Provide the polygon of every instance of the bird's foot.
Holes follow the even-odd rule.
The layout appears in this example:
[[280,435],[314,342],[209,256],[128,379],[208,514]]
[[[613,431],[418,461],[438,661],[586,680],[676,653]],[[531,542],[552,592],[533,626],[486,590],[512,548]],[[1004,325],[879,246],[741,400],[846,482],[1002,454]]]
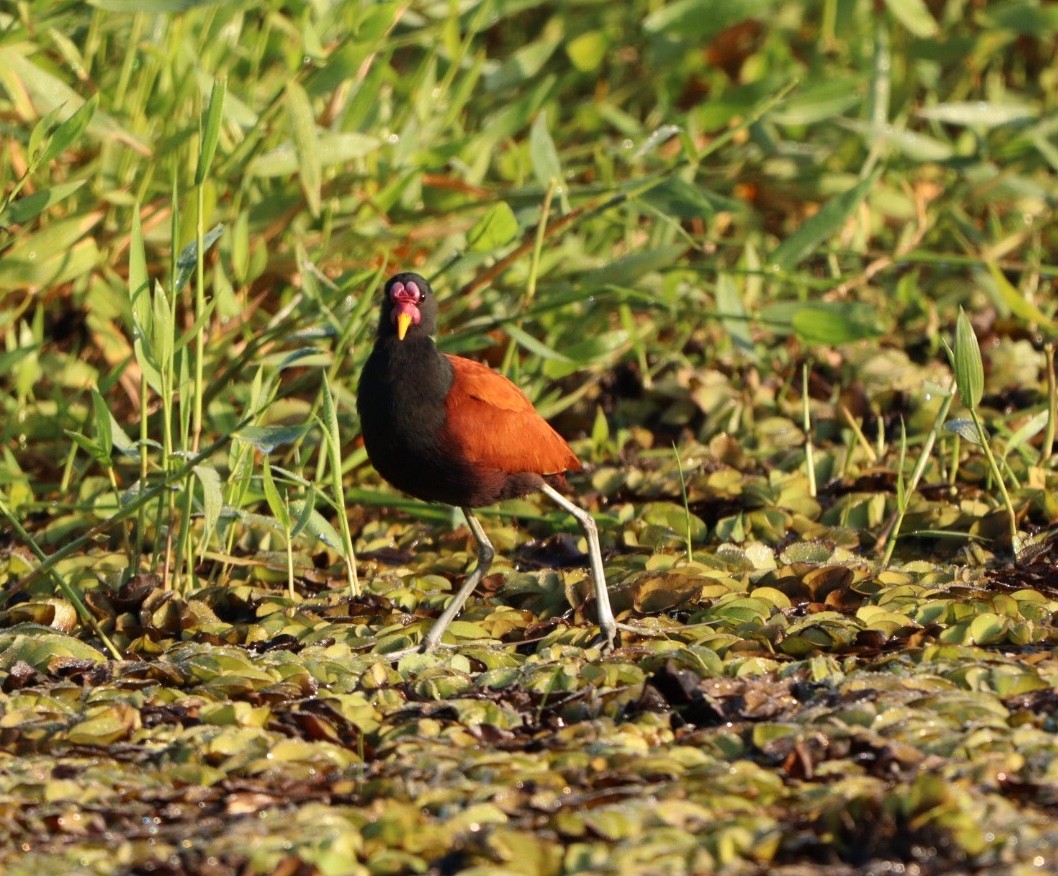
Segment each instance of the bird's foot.
[[405,657],[414,654],[427,654],[436,650],[438,646],[425,640],[416,645],[390,652],[378,654],[378,656],[385,658],[385,660],[392,663],[396,663]]
[[616,625],[613,627],[600,627],[600,634],[592,643],[592,647],[599,647],[603,654],[607,655],[614,652],[617,630]]
[[628,624],[619,623],[615,622],[611,628],[605,627],[600,627],[600,636],[591,644],[602,649],[603,654],[611,654],[619,644],[619,633],[627,633],[637,635],[650,635],[650,633]]

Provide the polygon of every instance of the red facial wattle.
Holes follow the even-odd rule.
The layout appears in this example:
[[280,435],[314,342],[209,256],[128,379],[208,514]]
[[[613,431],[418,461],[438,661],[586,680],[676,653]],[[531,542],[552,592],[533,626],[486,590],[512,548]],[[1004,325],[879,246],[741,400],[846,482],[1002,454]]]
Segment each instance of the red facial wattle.
[[389,289],[389,296],[393,304],[391,319],[397,329],[398,340],[403,340],[411,325],[418,325],[422,318],[418,305],[423,296],[417,285],[413,281],[406,284],[397,282]]

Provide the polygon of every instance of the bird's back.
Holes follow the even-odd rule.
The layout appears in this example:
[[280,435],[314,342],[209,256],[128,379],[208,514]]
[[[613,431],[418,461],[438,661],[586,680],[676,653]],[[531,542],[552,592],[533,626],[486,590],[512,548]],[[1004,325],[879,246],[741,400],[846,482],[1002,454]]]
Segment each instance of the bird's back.
[[499,469],[511,473],[524,472],[542,475],[555,475],[581,468],[580,462],[566,441],[541,417],[523,391],[504,376],[481,363],[455,356],[446,356],[456,375],[445,402],[447,432],[463,457],[475,464]]

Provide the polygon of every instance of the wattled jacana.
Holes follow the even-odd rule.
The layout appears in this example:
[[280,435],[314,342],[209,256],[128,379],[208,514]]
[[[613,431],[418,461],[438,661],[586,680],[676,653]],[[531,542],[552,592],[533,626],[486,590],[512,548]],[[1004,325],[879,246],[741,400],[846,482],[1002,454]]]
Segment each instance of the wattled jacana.
[[588,513],[561,495],[551,483],[563,483],[564,472],[582,468],[571,448],[534,409],[530,401],[514,383],[481,363],[438,352],[432,337],[436,329],[437,306],[430,284],[416,273],[398,273],[385,284],[376,341],[360,377],[357,402],[365,448],[376,470],[393,486],[417,498],[461,507],[479,547],[475,570],[425,636],[422,651],[435,649],[446,629],[487,572],[495,552],[472,508],[541,490],[578,520],[588,543],[600,628],[611,646],[617,629],[607,592],[596,525]]

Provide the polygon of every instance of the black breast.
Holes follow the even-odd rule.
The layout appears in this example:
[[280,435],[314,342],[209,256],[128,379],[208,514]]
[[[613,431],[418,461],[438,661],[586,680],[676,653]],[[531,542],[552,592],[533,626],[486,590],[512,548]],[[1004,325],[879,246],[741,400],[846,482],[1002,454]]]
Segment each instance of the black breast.
[[402,342],[393,337],[378,341],[364,366],[358,388],[357,406],[366,451],[372,463],[385,480],[398,489],[420,499],[458,505],[467,504],[466,482],[474,475],[453,456],[453,449],[445,445],[445,402],[453,377],[452,368],[429,338],[409,337]]

